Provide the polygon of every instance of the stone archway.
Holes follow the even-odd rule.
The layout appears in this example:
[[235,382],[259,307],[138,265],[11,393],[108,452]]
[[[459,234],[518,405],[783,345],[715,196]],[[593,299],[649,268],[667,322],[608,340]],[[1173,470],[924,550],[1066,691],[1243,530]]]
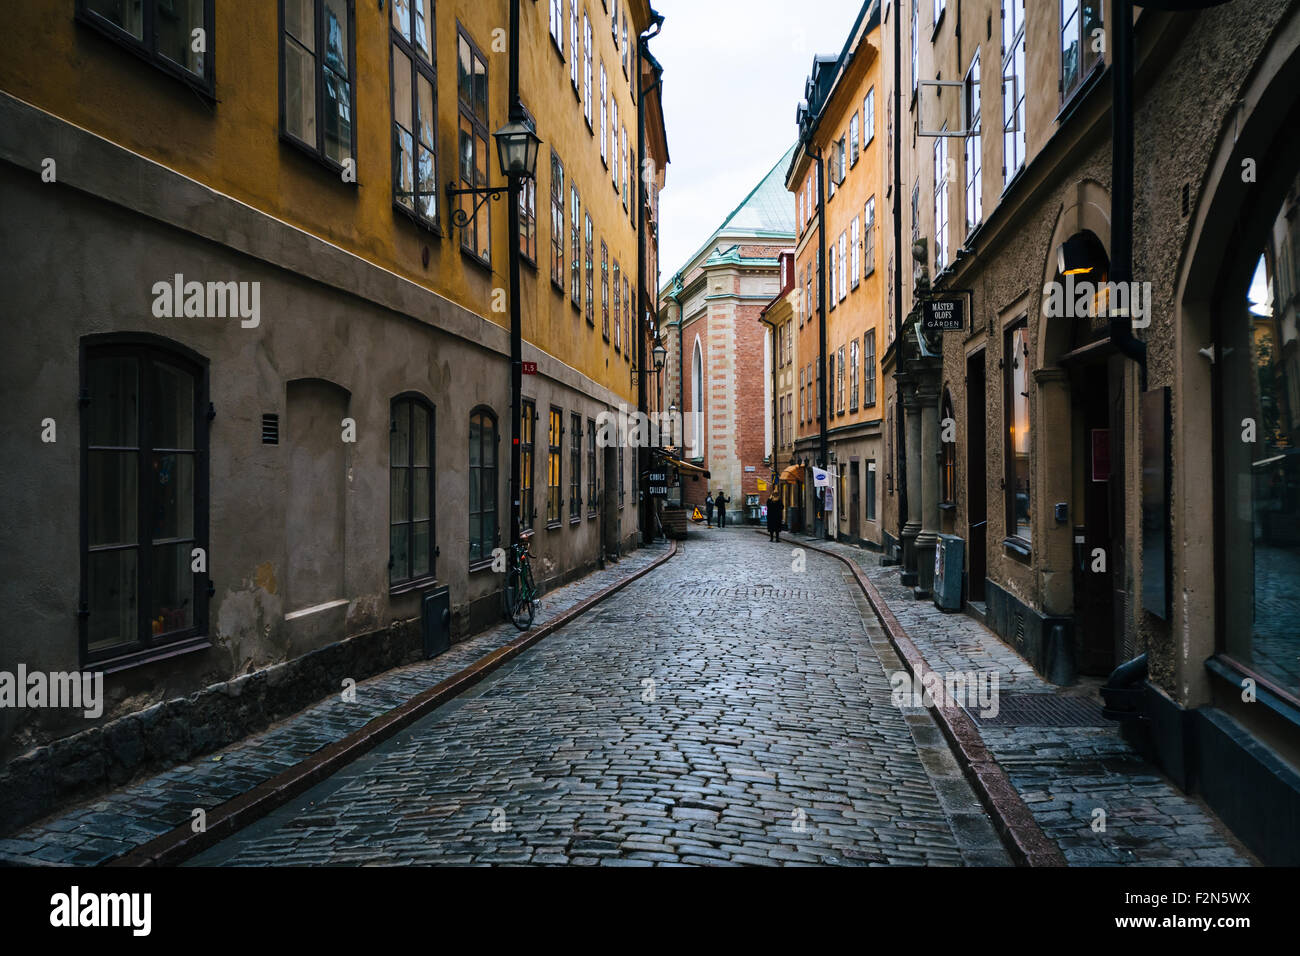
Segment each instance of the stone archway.
[[[1045,614],[1064,617],[1073,614],[1075,608],[1073,516],[1063,523],[1055,520],[1054,505],[1074,500],[1074,474],[1080,449],[1075,440],[1062,441],[1061,436],[1072,436],[1074,415],[1070,376],[1059,362],[1074,347],[1073,319],[1046,317],[1041,299],[1037,321],[1036,361],[1033,376],[1036,386],[1037,409],[1035,435],[1035,490],[1038,504],[1033,530],[1038,542],[1038,583]],[[1110,248],[1110,193],[1093,179],[1075,182],[1066,202],[1061,206],[1044,261],[1041,289],[1045,298],[1047,287],[1057,279],[1057,251],[1070,237],[1091,232],[1108,253]]]

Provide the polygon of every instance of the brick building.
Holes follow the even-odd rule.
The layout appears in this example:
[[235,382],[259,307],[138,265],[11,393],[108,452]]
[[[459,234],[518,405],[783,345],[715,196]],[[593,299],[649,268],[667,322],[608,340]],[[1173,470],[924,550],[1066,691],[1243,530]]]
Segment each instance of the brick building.
[[702,503],[708,491],[725,493],[729,520],[757,516],[759,497],[758,480],[771,477],[765,459],[772,423],[765,400],[768,337],[759,315],[780,289],[779,257],[794,241],[794,200],[784,187],[784,174],[794,150],[789,150],[661,291],[660,325],[669,354],[663,386],[684,416],[684,457],[710,470],[710,481],[683,480],[682,501],[687,506]]

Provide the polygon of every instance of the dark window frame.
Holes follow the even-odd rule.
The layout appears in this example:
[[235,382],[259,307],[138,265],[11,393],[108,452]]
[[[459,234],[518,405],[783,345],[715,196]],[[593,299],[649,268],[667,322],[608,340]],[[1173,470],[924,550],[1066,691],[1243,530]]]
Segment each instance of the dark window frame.
[[[559,528],[562,524],[563,514],[563,443],[564,421],[563,411],[560,407],[552,405],[549,409],[548,418],[548,444],[547,529]],[[552,477],[556,481],[552,485]]]
[[[209,529],[210,481],[210,363],[203,355],[163,337],[147,333],[112,333],[84,336],[79,344],[79,377],[81,391],[79,501],[79,579],[78,648],[81,667],[111,672],[209,646],[208,621],[211,558]],[[136,569],[137,639],[94,652],[89,651],[89,590],[90,418],[83,410],[96,399],[90,390],[89,364],[96,359],[116,355],[133,357],[138,361],[136,440]],[[146,365],[158,361],[181,368],[192,376],[194,384],[194,459],[193,547],[202,548],[208,559],[209,572],[195,574],[193,589],[193,624],[168,634],[152,635],[145,607],[152,608],[153,558],[145,562],[144,551],[155,547],[146,521],[152,512],[152,489],[141,479],[150,472],[145,463],[153,450],[153,400],[146,387]]]
[[565,192],[566,181],[564,167],[556,151],[552,148],[551,157],[551,243],[552,261],[551,278],[553,286],[563,294],[566,293],[565,246],[569,239],[565,229],[565,210],[567,199]]
[[[388,17],[389,91],[391,152],[390,175],[393,208],[421,228],[441,237],[441,210],[438,185],[441,167],[438,122],[438,85],[436,16],[428,17],[430,56],[427,60],[413,43],[410,36],[403,36],[393,25],[390,13]],[[395,45],[412,64],[411,88],[412,147],[412,206],[405,205],[399,197],[401,149],[399,138],[395,96],[398,87],[395,81],[397,65]],[[419,83],[422,78],[430,84],[434,122],[433,142],[428,144],[434,167],[433,218],[418,210],[419,186]]]
[[204,32],[206,49],[204,53],[204,75],[199,77],[156,50],[157,40],[155,17],[157,3],[142,1],[142,39],[137,38],[88,6],[88,0],[77,0],[73,15],[76,21],[125,49],[150,66],[188,86],[201,96],[209,106],[216,105],[215,82],[215,0],[204,0]]
[[[489,59],[478,46],[463,25],[457,21],[457,122],[456,126],[457,150],[456,180],[460,188],[486,188],[490,186],[493,159],[492,134],[488,127],[491,114],[490,74],[488,70]],[[469,222],[460,229],[459,247],[462,254],[488,269],[492,269],[492,229],[491,202],[483,202]],[[466,104],[459,94],[459,44],[463,40],[470,49],[471,65],[475,59],[483,62],[485,95],[484,110],[486,118],[476,116],[473,103]],[[483,182],[465,180],[462,172],[460,142],[462,118],[469,122],[471,139],[474,144],[473,166],[476,173],[478,168],[478,142],[481,137],[486,156]],[[487,251],[486,257],[478,252],[479,223],[477,217],[482,215],[488,236],[483,245]],[[458,197],[462,207],[472,211],[480,197],[466,195]]]
[[[436,581],[439,550],[437,544],[436,521],[437,483],[436,408],[426,396],[419,392],[407,391],[394,396],[390,401],[389,420],[391,433],[398,425],[397,415],[399,405],[412,409],[417,405],[422,406],[428,417],[429,481],[429,538],[428,573],[414,574],[414,547],[415,537],[414,498],[415,492],[414,471],[417,466],[412,463],[402,466],[394,466],[389,460],[389,527],[390,535],[389,584],[390,594],[419,588]],[[391,486],[393,467],[405,468],[411,473],[408,482],[407,518],[404,523],[408,526],[408,574],[404,577],[396,578],[391,553],[392,529],[396,526],[393,519]],[[413,415],[408,411],[406,426],[408,430],[408,452],[413,449]]]
[[[1016,509],[1016,471],[1012,431],[1015,417],[1013,392],[1015,371],[1012,355],[1016,333],[1023,330],[1025,335],[1025,349],[1029,348],[1029,330],[1028,317],[1023,315],[1003,328],[1003,405],[1004,425],[1002,430],[1005,485],[1006,533],[1004,544],[1013,554],[1027,559],[1032,552],[1032,447],[1026,457],[1027,485],[1029,492],[1029,505],[1030,538],[1020,534]],[[1025,385],[1028,392],[1032,375],[1029,366],[1030,354],[1025,354]],[[1032,442],[1032,427],[1030,423],[1029,397],[1026,395],[1026,423],[1030,431],[1027,441]]]
[[316,61],[315,76],[315,104],[316,144],[309,144],[288,130],[286,119],[286,68],[285,45],[289,37],[285,23],[285,0],[278,0],[279,21],[278,72],[279,102],[279,132],[281,141],[299,150],[340,177],[340,181],[355,189],[358,185],[356,86],[356,49],[355,0],[345,0],[348,13],[348,61],[349,107],[351,114],[349,157],[353,162],[352,180],[341,179],[345,166],[325,153],[325,124],[322,119],[321,106],[325,99],[325,73],[328,68],[321,53],[324,34],[325,0],[313,0],[316,50],[313,55]]
[[582,516],[582,467],[584,430],[582,414],[578,413],[570,413],[570,447],[569,518],[571,524],[580,521]]
[[587,418],[587,433],[588,437],[587,452],[588,473],[587,484],[587,496],[588,518],[594,518],[597,514],[598,492],[597,453],[596,421],[592,418]]
[[[1057,27],[1059,60],[1058,69],[1058,85],[1061,107],[1067,105],[1085,88],[1094,75],[1104,68],[1105,56],[1102,52],[1093,53],[1090,46],[1091,38],[1085,31],[1083,15],[1085,4],[1090,0],[1057,0]],[[1076,77],[1068,88],[1065,82],[1065,15],[1064,4],[1072,1],[1076,6],[1075,38],[1078,42],[1078,59],[1076,63]],[[1105,9],[1100,0],[1092,0],[1097,10],[1096,26],[1105,29]]]
[[521,531],[533,529],[536,514],[535,503],[534,461],[535,455],[535,434],[537,418],[536,403],[534,399],[523,398],[521,402],[520,431],[520,478],[519,499],[519,523]]
[[[500,497],[498,488],[500,464],[500,431],[499,420],[494,410],[486,405],[478,405],[472,409],[469,418],[471,425],[478,419],[491,426],[491,442],[487,442],[485,429],[480,427],[480,466],[472,466],[472,458],[467,460],[468,479],[472,484],[478,471],[480,509],[476,512],[467,504],[468,515],[471,520],[477,515],[481,518],[489,513],[483,506],[485,487],[493,491],[492,530],[490,535],[481,535],[479,539],[480,554],[476,559],[473,555],[473,537],[468,543],[470,569],[474,570],[483,565],[490,565],[493,559],[491,552],[500,544]],[[490,468],[484,464],[484,453],[490,445],[492,452],[492,464]],[[470,434],[471,448],[473,440],[471,427]]]

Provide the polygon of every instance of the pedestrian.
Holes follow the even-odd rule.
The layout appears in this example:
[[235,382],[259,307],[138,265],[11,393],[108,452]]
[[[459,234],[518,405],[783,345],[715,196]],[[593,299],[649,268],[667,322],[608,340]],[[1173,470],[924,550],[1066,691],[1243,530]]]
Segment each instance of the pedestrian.
[[715,503],[718,510],[718,528],[724,528],[726,523],[726,506],[730,499],[725,496],[722,490],[719,490],[717,497],[715,499]]
[[767,519],[769,535],[769,540],[779,543],[783,517],[783,503],[777,492],[773,490],[767,502]]
[[710,492],[706,497],[704,504],[706,517],[707,526],[712,527],[712,522],[715,503],[713,496]]

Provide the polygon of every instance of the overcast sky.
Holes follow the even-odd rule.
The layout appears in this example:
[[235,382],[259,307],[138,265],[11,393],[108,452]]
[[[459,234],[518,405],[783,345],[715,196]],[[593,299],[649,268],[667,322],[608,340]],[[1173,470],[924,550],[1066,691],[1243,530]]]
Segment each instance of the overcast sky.
[[653,7],[665,17],[662,33],[651,42],[651,50],[664,68],[664,106],[671,162],[661,200],[661,281],[666,281],[692,255],[796,140],[795,114],[815,53],[839,54],[863,0],[654,0]]

